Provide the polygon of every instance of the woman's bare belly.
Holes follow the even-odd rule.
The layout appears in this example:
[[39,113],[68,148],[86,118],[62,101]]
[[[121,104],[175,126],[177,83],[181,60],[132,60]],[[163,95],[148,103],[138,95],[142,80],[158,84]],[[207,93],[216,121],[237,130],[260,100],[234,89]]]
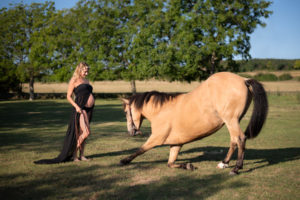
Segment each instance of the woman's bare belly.
[[94,103],[94,98],[92,94],[90,94],[90,95],[87,102],[85,106],[86,107],[88,108],[93,107]]

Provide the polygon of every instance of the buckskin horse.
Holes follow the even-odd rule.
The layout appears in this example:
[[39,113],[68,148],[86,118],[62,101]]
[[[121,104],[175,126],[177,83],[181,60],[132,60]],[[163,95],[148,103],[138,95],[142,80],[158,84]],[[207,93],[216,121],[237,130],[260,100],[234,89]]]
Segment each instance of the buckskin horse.
[[[170,94],[153,91],[134,95],[126,99],[122,99],[125,113],[126,113],[128,132],[133,135],[140,131],[141,124],[144,118],[148,119],[151,124],[151,134],[147,141],[133,154],[121,160],[120,163],[124,165],[129,163],[135,158],[156,146],[165,145],[170,145],[170,153],[168,161],[168,167],[173,168],[193,169],[195,168],[191,163],[176,164],[175,162],[182,145],[208,136],[216,132],[225,124],[230,134],[230,145],[229,150],[224,160],[217,165],[218,168],[226,168],[237,146],[238,148],[237,163],[230,173],[233,175],[238,174],[239,169],[243,169],[243,164],[246,140],[254,138],[258,135],[262,128],[267,116],[268,110],[268,102],[266,93],[261,83],[253,79],[246,79],[229,72],[221,72],[210,76],[207,80],[202,82],[197,88],[190,92],[185,94]],[[247,111],[253,98],[254,103],[252,116],[245,132],[240,129],[240,121]]]

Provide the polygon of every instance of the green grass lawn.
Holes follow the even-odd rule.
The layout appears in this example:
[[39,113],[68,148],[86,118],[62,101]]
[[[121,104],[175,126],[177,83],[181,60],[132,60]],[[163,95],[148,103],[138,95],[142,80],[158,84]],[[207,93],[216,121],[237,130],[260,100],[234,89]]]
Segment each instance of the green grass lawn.
[[[229,135],[225,127],[213,135],[198,141],[183,146],[182,150],[178,158],[178,162],[192,162],[198,169],[194,171],[187,171],[179,169],[171,169],[167,167],[169,147],[165,146],[155,148],[137,158],[130,164],[126,166],[119,166],[120,159],[132,153],[147,140],[150,133],[150,125],[148,121],[144,122],[142,129],[144,136],[128,137],[126,123],[120,100],[97,100],[92,125],[92,133],[89,138],[86,149],[86,154],[92,161],[75,163],[71,162],[51,165],[35,165],[32,161],[47,158],[53,158],[57,156],[61,147],[69,119],[71,107],[66,100],[22,101],[0,101],[0,199],[117,199],[240,199],[300,199],[300,102],[296,95],[281,96],[269,95],[269,101],[270,106],[267,122],[259,136],[253,140],[247,141],[247,145],[244,168],[238,176],[229,176],[230,169],[221,170],[216,168],[217,164],[225,157],[229,144]],[[241,124],[244,130],[251,114],[250,109]],[[236,154],[231,162],[230,167],[235,165]]]

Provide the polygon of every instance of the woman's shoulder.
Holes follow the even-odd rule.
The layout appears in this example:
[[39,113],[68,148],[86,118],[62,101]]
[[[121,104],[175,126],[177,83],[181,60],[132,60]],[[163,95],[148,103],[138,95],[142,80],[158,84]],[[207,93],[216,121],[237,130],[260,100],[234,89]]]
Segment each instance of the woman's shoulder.
[[69,84],[75,84],[77,81],[78,80],[74,77],[73,77],[69,80]]

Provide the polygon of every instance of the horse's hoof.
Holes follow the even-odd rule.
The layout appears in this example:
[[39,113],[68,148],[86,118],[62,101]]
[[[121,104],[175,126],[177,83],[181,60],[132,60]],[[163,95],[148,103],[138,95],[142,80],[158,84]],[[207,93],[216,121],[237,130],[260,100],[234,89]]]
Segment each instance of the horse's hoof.
[[197,169],[197,167],[196,167],[190,163],[187,163],[186,165],[186,169],[189,170],[191,170],[192,171]]
[[130,161],[129,160],[125,158],[125,159],[120,160],[120,164],[122,165],[126,165],[130,163]]
[[135,132],[134,136],[141,135],[143,135],[142,131],[139,130]]
[[232,171],[228,174],[231,176],[235,176],[239,174],[239,172],[233,171]]
[[220,162],[217,166],[217,168],[222,169],[230,167],[229,166],[229,165],[222,162]]

